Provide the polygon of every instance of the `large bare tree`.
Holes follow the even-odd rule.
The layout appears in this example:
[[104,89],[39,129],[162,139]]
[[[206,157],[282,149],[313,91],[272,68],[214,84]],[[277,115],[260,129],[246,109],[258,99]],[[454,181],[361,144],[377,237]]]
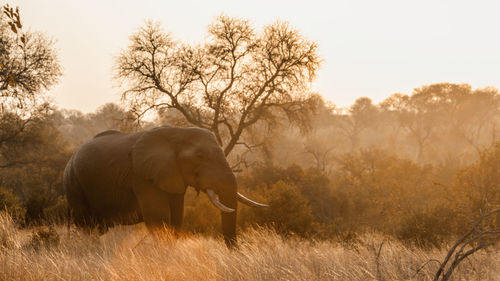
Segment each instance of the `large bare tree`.
[[306,39],[286,22],[279,21],[267,26],[258,34],[254,31],[249,21],[220,15],[208,28],[208,36],[206,42],[196,45],[181,44],[175,41],[156,24],[148,23],[137,32],[130,37],[130,45],[116,58],[116,78],[127,86],[122,98],[139,120],[147,114],[177,111],[188,124],[212,130],[227,156],[241,140],[242,135],[251,127],[260,121],[273,123],[278,116],[285,116],[296,125],[307,125],[310,114],[314,111],[317,97],[310,92],[309,85],[316,73],[321,61],[317,51],[317,44]]

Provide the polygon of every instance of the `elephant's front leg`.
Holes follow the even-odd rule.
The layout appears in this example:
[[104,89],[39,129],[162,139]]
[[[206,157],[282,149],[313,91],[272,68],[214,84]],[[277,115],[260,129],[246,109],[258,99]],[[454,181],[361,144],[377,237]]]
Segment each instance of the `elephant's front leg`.
[[134,186],[134,190],[141,213],[145,223],[149,230],[155,232],[159,230],[161,231],[164,226],[170,226],[172,223],[171,218],[169,194],[163,190],[153,187],[151,184],[143,182],[137,182]]
[[169,193],[168,195],[169,199],[170,213],[170,222],[174,229],[178,231],[178,229],[179,231],[183,221],[184,201],[184,193],[182,194],[177,194]]

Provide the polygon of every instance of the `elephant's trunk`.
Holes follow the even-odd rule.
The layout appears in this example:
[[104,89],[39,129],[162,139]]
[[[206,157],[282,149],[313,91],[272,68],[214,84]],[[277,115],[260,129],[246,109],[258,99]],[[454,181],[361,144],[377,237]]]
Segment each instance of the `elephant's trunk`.
[[221,212],[221,220],[222,232],[226,244],[231,247],[236,245],[236,229],[237,207],[237,188],[236,181],[233,175],[233,179],[230,185],[232,185],[230,188],[224,189],[226,191],[219,193],[219,198],[222,204],[230,208],[234,209],[234,212]]
[[222,196],[220,197],[223,204],[231,208],[235,209],[235,211],[230,213],[225,212],[221,212],[221,219],[222,231],[224,238],[226,244],[230,247],[235,245],[237,240],[236,239],[236,230],[237,204],[236,195],[226,197]]

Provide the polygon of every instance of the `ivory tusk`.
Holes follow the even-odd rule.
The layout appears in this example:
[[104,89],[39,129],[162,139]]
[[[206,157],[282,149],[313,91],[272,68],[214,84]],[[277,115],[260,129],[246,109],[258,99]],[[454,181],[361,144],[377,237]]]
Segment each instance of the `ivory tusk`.
[[214,191],[210,189],[207,189],[206,192],[212,204],[223,212],[228,213],[234,212],[236,210],[234,209],[227,207],[220,202],[218,200]]
[[269,205],[256,202],[249,199],[244,196],[238,192],[237,194],[237,198],[240,202],[249,206],[256,207],[269,207]]

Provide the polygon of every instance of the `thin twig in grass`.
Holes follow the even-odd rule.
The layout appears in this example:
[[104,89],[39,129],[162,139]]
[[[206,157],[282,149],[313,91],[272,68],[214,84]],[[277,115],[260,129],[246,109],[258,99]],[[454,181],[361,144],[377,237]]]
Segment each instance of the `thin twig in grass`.
[[442,263],[438,260],[434,259],[431,259],[427,261],[419,267],[416,271],[414,275],[412,275],[410,279],[412,279],[416,277],[425,266],[431,262],[438,262],[436,263],[440,264]]
[[146,233],[142,238],[132,249],[133,252],[145,239],[149,234],[150,233]]
[[376,260],[375,258],[377,273],[377,280],[384,280],[380,269],[380,265],[379,260],[381,251],[383,246],[386,241],[385,238],[381,243],[378,250],[376,254]]

